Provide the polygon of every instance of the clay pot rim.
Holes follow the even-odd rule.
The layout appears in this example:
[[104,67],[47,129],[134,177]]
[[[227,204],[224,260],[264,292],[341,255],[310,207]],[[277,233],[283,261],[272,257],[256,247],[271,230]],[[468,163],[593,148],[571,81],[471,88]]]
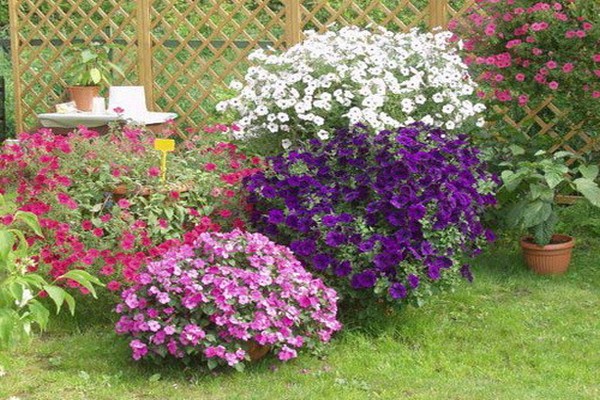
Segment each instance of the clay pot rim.
[[526,236],[522,237],[520,241],[521,247],[525,249],[536,250],[544,250],[548,251],[557,250],[561,250],[573,248],[575,244],[575,239],[571,236],[560,234],[554,234],[551,238],[558,238],[562,243],[549,244],[544,246],[542,246],[530,241],[534,238],[531,236]]

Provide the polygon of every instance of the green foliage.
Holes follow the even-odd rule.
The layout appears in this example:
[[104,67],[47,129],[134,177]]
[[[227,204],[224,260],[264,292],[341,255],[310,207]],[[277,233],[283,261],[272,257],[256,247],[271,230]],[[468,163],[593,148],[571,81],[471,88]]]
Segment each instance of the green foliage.
[[[28,230],[39,236],[43,235],[37,218],[33,213],[18,211],[5,215],[6,223],[0,223],[0,348],[8,347],[17,343],[31,334],[35,325],[42,331],[46,329],[50,316],[50,312],[46,306],[40,299],[41,293],[46,293],[54,303],[58,314],[65,301],[72,315],[75,311],[75,301],[73,297],[57,284],[68,279],[73,280],[89,290],[95,296],[94,285],[101,285],[98,279],[83,271],[71,271],[49,283],[42,276],[32,272],[36,267],[24,232]],[[13,204],[0,195],[0,214],[15,208]]]
[[[528,157],[523,149],[514,145],[510,147],[514,159],[500,164],[504,169],[501,173],[503,184],[499,194],[500,202],[507,208],[506,219],[509,226],[521,228],[530,230],[536,243],[540,245],[546,245],[550,242],[558,221],[556,210],[555,197],[561,190],[569,189],[571,193],[580,193],[592,205],[600,208],[600,189],[595,181],[598,177],[599,167],[584,164],[580,158],[569,152],[558,152],[550,156],[544,151],[538,151],[532,157]],[[575,162],[569,166],[567,160]]]
[[74,45],[68,50],[71,57],[71,72],[74,77],[73,80],[74,84],[80,86],[96,86],[102,83],[110,85],[109,77],[115,72],[122,76],[124,75],[123,71],[115,64],[110,61],[110,51],[116,45],[104,45],[97,43],[92,43],[88,45]]

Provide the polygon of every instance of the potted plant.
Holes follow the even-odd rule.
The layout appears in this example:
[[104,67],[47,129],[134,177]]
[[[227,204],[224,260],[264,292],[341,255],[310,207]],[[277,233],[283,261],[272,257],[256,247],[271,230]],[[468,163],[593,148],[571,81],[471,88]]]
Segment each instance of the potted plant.
[[508,225],[529,230],[529,235],[522,238],[520,242],[527,265],[538,274],[561,274],[567,271],[575,241],[571,236],[556,234],[555,230],[558,220],[556,197],[558,193],[568,190],[572,193],[582,194],[583,198],[595,206],[600,206],[600,189],[595,181],[599,172],[598,166],[585,164],[582,158],[569,152],[562,151],[551,155],[543,151],[536,152],[533,158],[526,158],[524,150],[517,146],[511,146],[515,160],[500,164],[505,168],[501,174],[503,185],[500,189],[499,196],[510,195],[509,207],[506,214]]
[[72,72],[74,85],[68,88],[71,98],[75,103],[78,110],[85,111],[92,111],[93,98],[97,96],[99,92],[101,83],[109,84],[108,77],[112,75],[113,71],[123,76],[123,72],[118,66],[111,62],[109,56],[112,46],[96,43],[92,43],[88,46],[79,46],[75,47],[71,50],[72,60]]

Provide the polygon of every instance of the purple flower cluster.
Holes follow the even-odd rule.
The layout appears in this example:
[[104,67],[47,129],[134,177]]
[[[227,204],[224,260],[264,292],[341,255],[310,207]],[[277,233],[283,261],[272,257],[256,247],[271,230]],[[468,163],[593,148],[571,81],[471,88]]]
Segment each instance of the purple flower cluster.
[[219,364],[236,366],[249,358],[248,350],[251,345],[270,346],[282,361],[297,357],[297,350],[303,347],[314,347],[320,342],[328,342],[333,333],[342,328],[336,317],[337,311],[337,293],[307,272],[288,248],[273,243],[265,236],[235,230],[229,233],[201,233],[192,244],[172,249],[159,261],[153,262],[140,274],[135,285],[121,292],[122,301],[115,309],[121,316],[116,326],[117,333],[132,336],[130,344],[135,361],[147,357],[172,357],[186,359],[199,356],[213,367]]
[[450,135],[440,129],[419,123],[394,131],[383,131],[375,135],[363,126],[339,130],[332,140],[325,143],[313,139],[305,148],[269,160],[270,169],[252,176],[246,183],[254,209],[252,222],[261,232],[282,243],[286,243],[301,260],[327,276],[328,282],[344,294],[363,297],[367,293],[383,294],[390,301],[419,297],[430,286],[448,282],[461,274],[470,277],[468,266],[463,266],[462,257],[478,252],[485,239],[492,240],[493,235],[482,226],[480,216],[484,208],[495,203],[492,192],[496,184],[478,157],[478,151],[469,145],[466,137]]

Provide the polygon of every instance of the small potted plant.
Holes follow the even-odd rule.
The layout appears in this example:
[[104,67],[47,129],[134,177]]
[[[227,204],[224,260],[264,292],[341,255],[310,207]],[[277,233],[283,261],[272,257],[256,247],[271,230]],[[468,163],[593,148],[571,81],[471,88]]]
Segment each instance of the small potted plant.
[[90,45],[74,47],[71,51],[72,59],[72,72],[74,85],[68,88],[71,98],[75,103],[78,110],[85,111],[91,111],[94,97],[98,95],[101,83],[109,85],[108,77],[114,72],[116,72],[123,77],[123,71],[116,65],[110,61],[109,54],[112,46],[95,43],[91,43]]
[[600,189],[595,181],[600,169],[595,165],[586,165],[581,158],[569,152],[558,152],[552,155],[540,150],[535,153],[533,159],[524,157],[525,151],[517,146],[511,146],[515,160],[501,164],[505,168],[501,174],[503,183],[498,196],[508,196],[507,223],[511,226],[529,230],[529,235],[522,238],[520,242],[526,263],[534,272],[544,275],[565,273],[568,267],[575,239],[566,235],[556,234],[555,230],[558,220],[556,197],[558,193],[568,190],[572,193],[578,193],[595,206],[600,206]]

